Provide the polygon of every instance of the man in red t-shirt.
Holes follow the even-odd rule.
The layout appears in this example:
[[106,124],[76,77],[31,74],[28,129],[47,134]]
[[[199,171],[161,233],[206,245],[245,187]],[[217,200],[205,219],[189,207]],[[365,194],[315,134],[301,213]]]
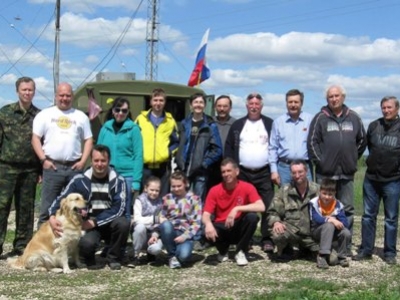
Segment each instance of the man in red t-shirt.
[[[236,262],[240,267],[248,264],[246,256],[251,239],[257,227],[259,219],[257,213],[265,211],[264,203],[253,185],[244,181],[238,180],[239,168],[236,162],[230,158],[225,158],[221,164],[221,170],[223,182],[213,187],[209,192],[206,199],[204,209],[202,220],[205,227],[205,236],[209,241],[214,243],[219,253],[218,260],[223,262],[228,260],[228,252],[230,244],[236,244],[235,258]],[[211,220],[211,215],[214,215],[214,221]]]

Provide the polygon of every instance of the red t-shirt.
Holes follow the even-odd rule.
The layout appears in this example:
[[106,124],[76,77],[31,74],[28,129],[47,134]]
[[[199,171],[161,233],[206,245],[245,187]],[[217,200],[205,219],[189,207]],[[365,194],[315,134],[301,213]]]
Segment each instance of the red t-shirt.
[[[219,184],[210,189],[205,202],[204,211],[215,215],[215,222],[225,222],[226,219],[231,210],[236,206],[244,205],[255,202],[261,199],[255,188],[252,184],[239,180],[236,186],[233,190],[227,190],[222,183]],[[241,212],[237,212],[236,219],[241,216]]]

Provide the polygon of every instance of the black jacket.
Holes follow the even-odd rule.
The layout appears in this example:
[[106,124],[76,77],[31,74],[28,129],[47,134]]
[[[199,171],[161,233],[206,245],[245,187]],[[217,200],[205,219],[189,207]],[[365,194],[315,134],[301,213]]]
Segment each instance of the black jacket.
[[367,170],[365,175],[368,179],[383,182],[395,180],[400,178],[400,119],[398,118],[392,122],[386,122],[383,117],[371,122],[368,128],[367,136],[369,155],[367,159]]
[[[226,141],[224,151],[224,156],[225,158],[229,157],[235,160],[239,164],[240,133],[241,133],[248,118],[248,115],[235,121],[232,125],[229,131]],[[271,118],[261,115],[261,118],[264,124],[264,126],[268,134],[268,139],[270,138],[272,125],[273,121]]]
[[340,117],[336,117],[329,108],[328,106],[324,106],[319,113],[316,114],[311,123],[307,144],[309,157],[316,166],[316,173],[325,176],[331,177],[335,176],[342,177],[340,176],[352,177],[357,170],[357,161],[361,156],[365,150],[367,144],[365,130],[358,114],[348,108],[347,106],[343,105],[343,112]]

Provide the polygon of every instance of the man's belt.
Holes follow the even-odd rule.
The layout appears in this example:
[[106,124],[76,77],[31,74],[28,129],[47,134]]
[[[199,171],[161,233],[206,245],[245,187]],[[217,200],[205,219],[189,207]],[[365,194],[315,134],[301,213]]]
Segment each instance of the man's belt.
[[151,169],[163,169],[167,167],[169,163],[170,162],[165,162],[163,163],[152,163],[144,164],[144,168]]
[[283,158],[279,158],[279,162],[283,162],[282,163],[290,165],[294,160],[302,160],[306,162],[307,164],[311,161],[307,160],[301,159],[291,159]]
[[270,169],[270,167],[267,163],[267,165],[265,165],[259,168],[248,168],[241,165],[240,166],[243,170],[251,173],[257,173],[261,171],[265,171]]
[[72,161],[67,161],[55,160],[50,158],[46,158],[50,161],[56,164],[62,165],[65,166],[72,166],[76,163],[80,161],[80,159],[79,159]]

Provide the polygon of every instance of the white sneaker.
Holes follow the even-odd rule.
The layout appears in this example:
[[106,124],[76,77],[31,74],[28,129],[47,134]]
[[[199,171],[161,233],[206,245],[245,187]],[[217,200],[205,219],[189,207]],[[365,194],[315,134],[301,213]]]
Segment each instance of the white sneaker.
[[169,259],[169,267],[172,269],[181,268],[181,265],[177,258],[175,256]]
[[242,252],[244,251],[240,251],[235,255],[235,259],[238,266],[244,266],[248,264],[248,261],[244,253]]
[[228,261],[229,259],[228,253],[224,254],[220,254],[220,252],[217,257],[217,259],[220,263]]

